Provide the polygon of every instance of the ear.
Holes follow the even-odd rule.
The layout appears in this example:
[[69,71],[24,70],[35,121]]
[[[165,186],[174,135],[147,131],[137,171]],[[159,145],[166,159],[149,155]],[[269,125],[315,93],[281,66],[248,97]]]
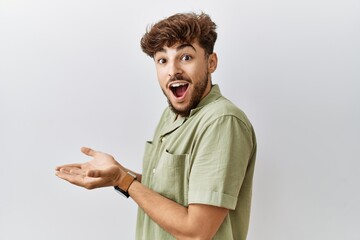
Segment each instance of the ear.
[[217,54],[215,53],[213,53],[209,55],[208,60],[208,69],[209,73],[213,73],[216,70],[217,66],[218,59],[217,58]]

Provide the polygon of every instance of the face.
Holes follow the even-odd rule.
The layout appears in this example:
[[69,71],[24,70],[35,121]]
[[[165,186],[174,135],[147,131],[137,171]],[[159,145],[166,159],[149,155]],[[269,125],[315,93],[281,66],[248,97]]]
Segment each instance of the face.
[[211,90],[211,74],[215,71],[217,64],[217,58],[215,53],[206,56],[204,49],[195,42],[191,44],[176,44],[171,47],[165,47],[160,51],[157,52],[154,57],[158,78],[161,88],[168,100],[169,105],[174,112],[182,116],[187,116],[190,114],[190,110],[196,107],[199,103]]

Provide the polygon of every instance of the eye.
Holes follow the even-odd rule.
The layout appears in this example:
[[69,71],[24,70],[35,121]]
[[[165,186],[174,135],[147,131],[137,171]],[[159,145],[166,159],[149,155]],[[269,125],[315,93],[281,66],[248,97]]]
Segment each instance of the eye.
[[186,54],[187,55],[183,55],[182,58],[183,61],[189,61],[193,58],[191,56]]
[[160,58],[156,61],[160,64],[165,64],[166,63],[166,59],[162,58]]

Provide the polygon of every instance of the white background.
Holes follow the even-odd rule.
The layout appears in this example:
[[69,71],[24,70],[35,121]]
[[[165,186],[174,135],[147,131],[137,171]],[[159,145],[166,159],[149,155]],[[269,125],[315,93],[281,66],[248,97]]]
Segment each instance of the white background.
[[162,111],[167,104],[158,85],[152,60],[141,52],[139,41],[148,25],[177,12],[206,11],[217,24],[219,37],[215,48],[219,58],[219,66],[212,79],[220,85],[223,94],[245,111],[255,127],[258,140],[258,155],[254,181],[253,206],[248,240],[360,240],[360,185],[359,139],[360,131],[360,2],[356,0],[297,0],[195,1],[45,0],[0,0],[0,239],[7,240],[34,239],[134,239],[137,206],[133,201],[120,197],[110,188],[90,191],[73,186],[55,177],[54,168],[58,165],[89,160],[78,151],[83,145],[113,154],[123,165],[140,172],[144,142],[150,139]]

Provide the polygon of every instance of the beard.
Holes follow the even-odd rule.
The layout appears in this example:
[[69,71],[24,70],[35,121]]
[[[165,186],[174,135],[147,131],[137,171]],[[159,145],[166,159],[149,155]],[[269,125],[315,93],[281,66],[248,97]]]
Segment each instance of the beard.
[[190,96],[190,100],[189,104],[182,109],[177,108],[171,103],[170,99],[166,94],[164,90],[163,91],[167,99],[170,108],[174,113],[183,117],[187,117],[189,116],[192,109],[196,108],[202,99],[203,96],[209,82],[208,74],[206,73],[205,73],[202,81],[200,81],[196,84],[194,86],[194,91],[191,97]]

